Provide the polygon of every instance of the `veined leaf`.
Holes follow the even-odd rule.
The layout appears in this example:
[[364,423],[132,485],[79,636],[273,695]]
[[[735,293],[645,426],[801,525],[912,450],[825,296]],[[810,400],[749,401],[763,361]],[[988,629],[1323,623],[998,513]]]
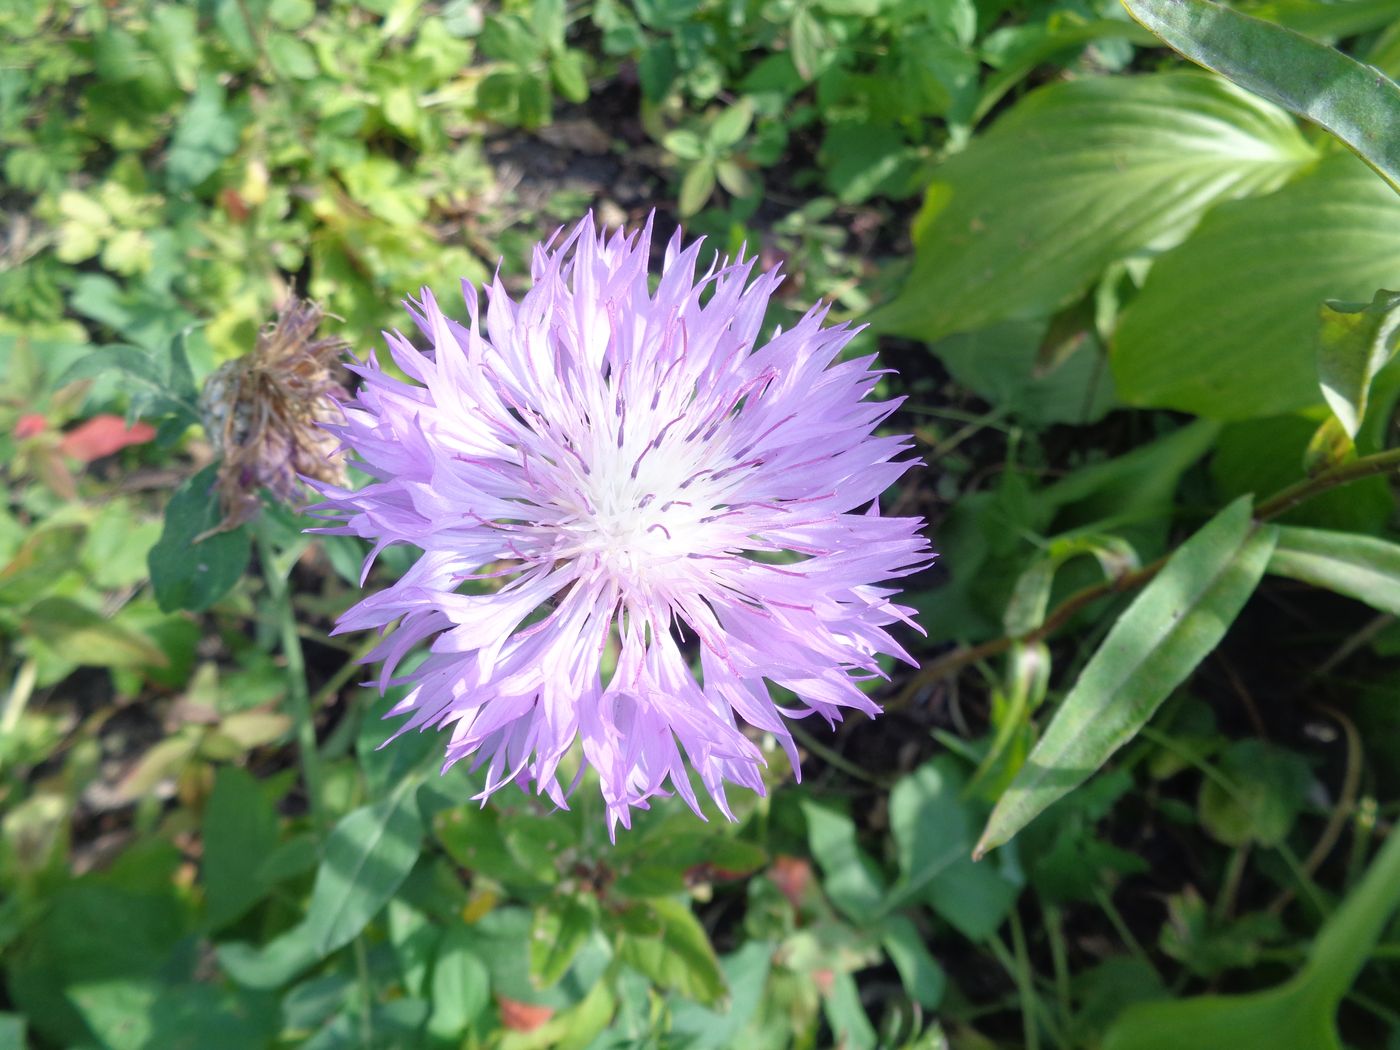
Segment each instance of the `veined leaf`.
[[220,961],[236,980],[250,987],[267,988],[279,986],[316,961],[348,943],[362,931],[397,890],[419,857],[423,830],[416,799],[417,778],[405,779],[391,796],[374,805],[355,810],[337,824],[326,841],[324,855],[316,875],[306,916],[301,923],[259,950],[242,943],[225,945],[219,952]]
[[339,822],[327,839],[323,861],[318,871],[304,925],[322,956],[353,940],[387,902],[419,857],[423,829],[416,800],[417,780],[412,778],[403,781],[391,796],[374,805],[354,811]]
[[1174,408],[1217,419],[1255,418],[1284,413],[1319,402],[1316,362],[1316,312],[1324,300],[1367,301],[1377,288],[1400,287],[1400,198],[1353,156],[1339,151],[1308,174],[1266,198],[1228,203],[1211,212],[1186,242],[1156,260],[1140,294],[1121,316],[1111,356],[1119,397],[1137,405]]
[[1278,528],[1253,525],[1249,498],[1236,500],[1184,543],[1118,620],[1061,705],[1045,733],[993,811],[976,851],[977,855],[1004,843],[1048,806],[1084,781],[1140,730],[1166,698],[1216,645],[1257,585],[1273,550]]
[[1207,0],[1121,0],[1131,15],[1182,55],[1333,133],[1373,167],[1395,190],[1400,191],[1400,88],[1380,71],[1294,31]]
[[1381,611],[1400,615],[1400,545],[1374,537],[1323,529],[1280,526],[1277,544],[1268,562],[1268,572],[1304,582],[1355,598]]
[[1288,115],[1224,82],[1191,72],[1127,78],[1091,78],[1052,85],[1032,92],[984,135],[939,168],[913,232],[918,247],[914,269],[901,295],[871,318],[876,327],[928,341],[1005,320],[1045,316],[1083,293],[1110,262],[1139,251],[1180,241],[1207,209],[1220,201],[1271,190],[1316,157]]
[[195,543],[196,537],[215,528],[223,517],[214,486],[217,468],[211,464],[177,488],[167,507],[161,539],[149,551],[148,562],[155,595],[162,611],[169,612],[179,609],[204,610],[219,600],[238,582],[249,560],[251,547],[246,527],[211,535]]

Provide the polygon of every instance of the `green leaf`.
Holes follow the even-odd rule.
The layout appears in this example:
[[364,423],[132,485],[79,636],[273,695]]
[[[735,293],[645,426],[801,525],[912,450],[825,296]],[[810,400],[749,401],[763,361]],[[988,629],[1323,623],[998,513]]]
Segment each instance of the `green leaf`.
[[26,1028],[25,1020],[21,1015],[4,1012],[0,1012],[0,1050],[25,1050],[26,1044],[25,1032]]
[[1375,376],[1395,354],[1400,337],[1400,293],[1381,290],[1369,304],[1329,302],[1322,306],[1317,358],[1318,374],[1324,397],[1349,437],[1355,438],[1365,416],[1370,389]]
[[155,596],[162,611],[169,612],[181,609],[200,611],[208,608],[220,599],[238,582],[247,566],[251,550],[250,538],[245,527],[208,536],[196,543],[195,538],[217,526],[223,518],[218,497],[214,489],[218,465],[210,465],[180,486],[173,495],[167,507],[161,539],[151,549],[148,561]]
[[1121,316],[1111,358],[1120,396],[1133,404],[1178,409],[1217,419],[1238,419],[1271,415],[1318,403],[1316,354],[1317,308],[1326,299],[1365,301],[1379,288],[1400,286],[1400,198],[1354,157],[1340,151],[1302,178],[1267,197],[1224,205],[1210,213],[1185,243],[1156,260],[1141,292]]
[[[110,372],[118,373],[123,388],[132,398],[129,415],[148,416],[175,414],[190,423],[197,422],[198,415],[193,403],[178,373],[168,376],[154,355],[143,348],[117,344],[94,349],[77,360],[64,372],[55,385],[60,387],[78,380],[100,376]],[[183,356],[183,337],[176,336],[180,343],[179,353]]]
[[572,895],[550,899],[536,908],[530,934],[530,967],[532,978],[542,987],[548,987],[561,979],[594,931],[597,919],[596,908],[587,897]]
[[[945,755],[929,761],[898,782],[890,795],[890,827],[899,861],[900,877],[874,913],[886,916],[909,901],[921,900],[969,939],[977,943],[992,935],[1001,925],[1019,897],[1022,880],[1014,869],[1014,857],[999,857],[996,862],[976,864],[972,859],[975,823],[985,811],[963,796],[967,781],[953,756]],[[1004,867],[1002,861],[1012,861],[1012,867]]]
[[1355,598],[1383,612],[1400,615],[1400,545],[1374,537],[1321,529],[1281,526],[1278,531],[1278,542],[1270,558],[1267,571]]
[[1017,580],[1003,618],[1006,633],[1014,637],[1026,634],[1042,625],[1046,617],[1055,574],[1067,562],[1083,555],[1091,555],[1098,563],[1106,579],[1111,582],[1141,566],[1133,547],[1119,536],[1088,532],[1058,537],[1048,543]]
[[324,855],[316,875],[307,914],[300,924],[259,950],[244,944],[225,945],[219,952],[220,961],[235,980],[252,988],[271,988],[285,983],[306,967],[348,943],[362,931],[390,899],[418,859],[422,843],[423,828],[416,799],[417,779],[404,780],[392,795],[378,804],[353,811],[337,824],[326,841]]
[[1335,1015],[1338,1005],[1366,961],[1400,903],[1400,835],[1391,834],[1361,880],[1318,933],[1305,968],[1287,983],[1258,993],[1235,996],[1200,996],[1179,1001],[1138,1004],[1124,1011],[1103,1042],[1103,1050],[1178,1050],[1185,1046],[1200,1050],[1275,1050],[1284,1046],[1313,1050],[1342,1050]]
[[1294,31],[1206,0],[1121,0],[1131,15],[1185,57],[1226,77],[1245,88],[1327,129],[1350,147],[1388,181],[1394,190],[1400,191],[1400,88],[1380,71]]
[[214,75],[206,73],[201,79],[185,110],[177,122],[166,157],[166,177],[170,188],[177,193],[193,189],[210,177],[239,144],[240,123],[225,108],[226,90]]
[[939,167],[914,230],[917,249],[914,269],[900,296],[871,319],[878,328],[929,341],[1003,321],[1048,315],[1084,293],[1109,263],[1136,252],[1181,240],[1205,210],[1220,201],[1270,191],[1315,157],[1286,114],[1223,82],[1190,72],[1152,76],[1089,78],[1051,85],[1031,93],[985,134]]
[[490,1002],[490,977],[487,967],[476,954],[475,943],[469,928],[462,923],[448,928],[438,949],[432,971],[432,1012],[428,1021],[428,1032],[436,1038],[446,1041],[460,1040],[465,1030],[485,1012]]
[[695,214],[704,206],[713,193],[716,181],[716,167],[713,159],[707,157],[691,163],[682,180],[678,198],[678,208],[681,215],[687,217]]
[[309,80],[317,76],[320,70],[313,51],[310,46],[296,36],[282,33],[274,33],[267,36],[266,45],[269,61],[276,73],[280,76],[297,80]]
[[254,778],[246,771],[236,767],[223,767],[218,772],[203,816],[203,853],[201,869],[205,896],[207,924],[211,930],[218,930],[246,914],[266,893],[271,884],[259,874],[267,858],[278,846],[278,818],[270,800]]
[[1041,348],[1048,329],[1043,321],[1005,323],[971,332],[955,334],[937,341],[931,348],[958,382],[996,406],[1033,426],[1064,422],[1080,424],[1095,422],[1114,405],[1113,375],[1103,349],[1094,338],[1083,338],[1069,349],[1068,353],[1048,363],[1042,359]]
[[718,1012],[692,1002],[676,1002],[671,1009],[671,1033],[679,1038],[686,1050],[729,1050],[742,1044],[739,1037],[764,1002],[774,949],[773,945],[762,941],[750,940],[737,950],[720,961],[728,985],[732,992],[732,1001],[727,1011]]
[[[1336,420],[1321,404],[1303,412],[1239,421],[1224,425],[1219,432],[1216,448],[1208,466],[1219,505],[1241,495],[1251,494],[1260,499],[1298,482],[1300,468],[1316,450],[1311,444],[1324,420]],[[1394,514],[1397,502],[1385,477],[1373,475],[1324,491],[1281,515],[1278,523],[1369,534],[1379,533]]]
[[1049,805],[1079,785],[1143,727],[1164,700],[1215,647],[1257,585],[1276,541],[1277,527],[1253,525],[1250,500],[1246,497],[1235,501],[1185,542],[1118,620],[1061,705],[1045,733],[994,810],[977,848],[978,855],[1005,842]]
[[837,1040],[836,1045],[846,1050],[876,1050],[879,1040],[862,1003],[859,990],[852,975],[846,971],[833,974],[830,990],[823,996],[822,1003],[823,1010]]
[[60,581],[65,573],[76,566],[86,530],[81,525],[59,525],[42,528],[30,534],[11,558],[0,570],[0,605],[21,605],[40,597]]
[[143,634],[128,628],[68,598],[50,597],[39,602],[26,613],[23,623],[24,628],[65,661],[78,665],[120,668],[159,667],[169,663],[164,652]]
[[1311,1050],[1341,1050],[1334,1023],[1327,1012],[1286,987],[1243,996],[1201,996],[1173,1002],[1150,1002],[1131,1005],[1111,1028],[1103,1044],[1103,1050],[1180,1050],[1185,1046],[1198,1050],[1277,1050],[1282,1047],[1296,1047]]
[[201,983],[168,984],[155,980],[134,980],[122,978],[75,986],[67,993],[94,1031],[101,1034],[104,1050],[238,1050],[265,1045],[276,1029],[276,1015],[266,1002]]
[[377,804],[354,811],[339,822],[328,837],[321,865],[317,873],[304,926],[320,957],[328,954],[356,937],[387,902],[417,861],[422,844],[423,828],[416,800],[417,779],[405,780],[390,797]]
[[433,830],[439,842],[457,864],[514,888],[535,891],[558,882],[557,853],[546,848],[546,843],[555,842],[557,851],[565,832],[557,821],[552,822],[527,814],[502,816],[496,806],[486,807],[464,804],[437,813],[433,820]]
[[923,936],[909,919],[902,916],[889,916],[883,923],[881,934],[882,943],[899,973],[906,991],[911,998],[926,1009],[936,1010],[941,1003],[947,984],[946,973],[928,950]]
[[754,188],[753,181],[746,170],[736,162],[728,160],[722,160],[716,166],[716,174],[719,184],[731,195],[738,198],[745,198],[752,194]]
[[1034,27],[1030,33],[1020,36],[1015,47],[992,63],[996,68],[986,76],[971,116],[972,124],[979,124],[996,106],[1005,95],[1033,71],[1058,56],[1072,55],[1091,43],[1121,39],[1137,45],[1147,45],[1156,42],[1154,37],[1132,22],[1119,18],[1106,18],[1082,21],[1070,9],[1059,9],[1054,18]]
[[645,910],[645,922],[657,931],[647,935],[623,934],[618,943],[618,957],[661,986],[706,1005],[714,1005],[725,998],[727,991],[725,979],[707,934],[686,903],[667,898],[657,898],[635,905],[632,910]]
[[1298,755],[1260,740],[1240,740],[1232,743],[1221,757],[1216,770],[1222,779],[1207,777],[1202,784],[1198,800],[1200,824],[1218,841],[1236,848],[1250,842],[1273,848],[1286,840],[1300,810],[1311,781],[1307,765]]
[[754,113],[752,102],[748,98],[744,98],[725,109],[710,125],[707,132],[707,138],[710,145],[716,152],[722,153],[730,149],[741,141],[751,125]]
[[573,103],[583,103],[588,99],[589,91],[582,52],[570,49],[554,55],[550,60],[550,69],[554,83],[563,97]]
[[662,140],[662,146],[680,159],[690,161],[699,160],[705,153],[704,142],[696,132],[682,127],[668,132]]
[[859,203],[879,193],[894,191],[901,183],[908,184],[911,170],[919,163],[919,153],[910,147],[898,129],[890,125],[863,121],[830,122],[819,153],[819,161],[825,184],[844,203]]
[[875,864],[857,845],[855,825],[848,816],[812,801],[803,801],[802,808],[806,820],[809,848],[823,871],[823,890],[834,905],[852,919],[862,921],[874,914],[885,895],[884,883]]
[[31,1026],[54,1046],[73,1047],[93,1045],[93,1037],[74,1008],[68,989],[111,981],[161,977],[166,982],[181,982],[188,968],[176,946],[190,934],[186,906],[171,881],[179,856],[149,844],[129,848],[119,863],[128,885],[116,885],[115,872],[103,877],[88,877],[63,885],[47,896],[45,916],[29,930],[19,950],[6,950],[7,989],[17,1009],[27,1017]]

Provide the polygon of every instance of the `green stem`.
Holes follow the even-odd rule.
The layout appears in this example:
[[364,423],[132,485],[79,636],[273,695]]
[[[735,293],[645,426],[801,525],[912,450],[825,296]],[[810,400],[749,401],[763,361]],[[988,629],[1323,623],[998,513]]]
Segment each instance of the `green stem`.
[[1334,1006],[1340,1002],[1370,956],[1393,913],[1400,904],[1400,833],[1392,830],[1364,876],[1325,925],[1314,942],[1310,960],[1300,976],[1301,981],[1310,986],[1320,1000]]
[[1392,449],[1363,457],[1330,469],[1285,488],[1258,506],[1255,513],[1255,520],[1263,522],[1281,516],[1306,501],[1332,488],[1365,478],[1400,469],[1400,449]]
[[888,791],[892,786],[892,782],[871,773],[824,744],[798,725],[794,723],[788,725],[793,737],[800,745],[819,757],[829,765],[856,779],[872,784],[884,791]]
[[14,675],[8,695],[3,714],[0,718],[0,735],[8,735],[16,728],[32,694],[37,678],[37,661],[31,657],[24,661]]
[[1023,1028],[1023,1045],[1026,1050],[1039,1050],[1039,1031],[1035,1016],[1036,1007],[1038,1000],[1034,980],[1025,951],[1024,937],[1013,910],[1011,917],[1013,921],[1012,930],[1014,950],[1008,950],[998,937],[994,936],[987,941],[988,946],[1017,986],[1017,1000],[1020,1010]]
[[353,943],[353,950],[358,982],[360,986],[360,1022],[362,1046],[369,1047],[373,1045],[374,1034],[373,1013],[374,993],[369,971],[365,938],[363,934],[356,937]]
[[1062,1030],[1069,1031],[1073,1020],[1072,996],[1067,948],[1064,940],[1062,916],[1058,907],[1042,903],[1045,929],[1051,952],[1059,1025]]
[[[1045,640],[1087,606],[1104,597],[1136,589],[1153,579],[1168,560],[1170,553],[1149,564],[1109,581],[1084,588],[1067,598],[1048,615],[1039,627],[1020,636],[1003,636],[974,646],[954,650],[926,665],[916,674],[898,697],[885,706],[889,709],[908,704],[920,690],[937,681],[955,674],[968,665],[1003,653],[1017,643],[1031,644]],[[1346,463],[1287,487],[1256,506],[1253,519],[1260,524],[1274,519],[1328,490],[1368,477],[1400,470],[1400,449],[1391,449]]]
[[304,655],[287,578],[278,573],[274,548],[262,531],[258,529],[257,536],[260,563],[277,618],[280,644],[286,664],[287,704],[294,722],[305,790],[313,823],[321,835],[328,829],[324,807],[323,781],[315,732],[314,717],[307,685]]

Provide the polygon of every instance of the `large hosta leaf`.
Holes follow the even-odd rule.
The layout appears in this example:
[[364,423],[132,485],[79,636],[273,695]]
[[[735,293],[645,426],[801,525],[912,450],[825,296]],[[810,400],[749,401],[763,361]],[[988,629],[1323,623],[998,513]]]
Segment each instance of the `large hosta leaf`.
[[1142,292],[1121,317],[1112,357],[1119,397],[1139,405],[1175,408],[1214,418],[1235,419],[1279,414],[1320,401],[1315,360],[1318,312],[1324,300],[1370,301],[1376,288],[1400,286],[1400,197],[1354,156],[1339,151],[1306,175],[1269,197],[1230,203],[1212,211],[1188,240],[1155,262]]
[[928,340],[1010,319],[1045,316],[1083,292],[1112,260],[1179,240],[1215,202],[1274,189],[1314,156],[1288,115],[1216,78],[1190,72],[1150,76],[1091,79],[1055,84],[1032,93],[989,131],[939,168],[915,228],[917,255],[913,272],[902,294],[872,319],[880,328]]

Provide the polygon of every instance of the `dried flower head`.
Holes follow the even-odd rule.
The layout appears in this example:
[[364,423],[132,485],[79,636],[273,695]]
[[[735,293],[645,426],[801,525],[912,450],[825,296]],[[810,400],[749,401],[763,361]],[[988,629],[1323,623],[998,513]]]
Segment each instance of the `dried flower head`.
[[[355,369],[364,381],[335,432],[373,480],[357,492],[324,485],[319,513],[342,523],[324,530],[373,540],[373,555],[394,542],[416,545],[424,554],[398,582],[347,610],[338,631],[398,626],[370,657],[384,662],[380,688],[392,683],[395,666],[416,643],[433,638],[427,659],[404,679],[412,688],[390,714],[408,715],[400,730],[451,727],[447,764],[469,756],[489,770],[482,798],[511,780],[566,804],[557,769],[576,739],[599,776],[612,828],[669,786],[699,812],[686,760],[727,817],[726,781],[763,792],[762,753],[744,727],[773,734],[797,761],[783,716],[839,719],[846,708],[878,713],[857,683],[880,673],[877,654],[909,658],[884,628],[909,616],[877,582],[910,573],[929,561],[919,519],[880,517],[877,496],[908,469],[905,438],[873,434],[897,403],[864,400],[879,380],[870,358],[836,360],[854,333],[844,325],[823,328],[823,307],[758,346],[765,309],[781,277],[773,271],[749,281],[753,263],[718,263],[696,280],[701,245],[671,239],[655,291],[649,288],[650,224],[639,234],[595,234],[592,217],[534,251],[532,288],[515,304],[496,280],[489,288],[484,326],[475,289],[464,282],[469,326],[448,319],[426,288],[409,313],[433,349],[420,352],[399,332],[386,336],[393,361],[411,381],[394,378],[374,359]],[[461,594],[464,581],[506,581],[492,593]],[[611,639],[618,655],[610,677],[600,667]],[[769,683],[795,698],[776,707]]]
[[317,303],[290,299],[280,309],[276,321],[259,332],[253,351],[222,366],[209,377],[201,393],[200,406],[206,429],[221,461],[216,485],[224,517],[212,532],[228,531],[258,516],[262,488],[286,503],[297,499],[303,477],[343,486],[347,481],[343,462],[331,456],[339,444],[321,425],[341,418],[337,398],[345,393],[337,361],[348,347],[342,339],[317,336],[325,313]]

